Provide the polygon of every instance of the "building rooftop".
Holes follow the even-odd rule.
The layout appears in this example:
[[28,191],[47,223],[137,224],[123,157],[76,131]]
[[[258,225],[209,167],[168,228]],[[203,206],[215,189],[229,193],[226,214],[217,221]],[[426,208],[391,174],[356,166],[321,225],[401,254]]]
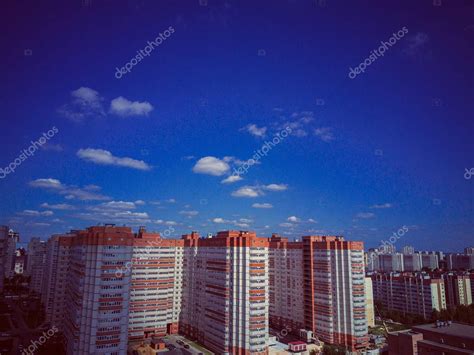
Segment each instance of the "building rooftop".
[[432,332],[434,333],[443,334],[462,337],[472,339],[474,340],[474,326],[462,324],[453,322],[451,325],[447,326],[440,327],[436,327],[436,324],[430,324],[420,325],[412,327],[413,331],[421,332],[426,331]]

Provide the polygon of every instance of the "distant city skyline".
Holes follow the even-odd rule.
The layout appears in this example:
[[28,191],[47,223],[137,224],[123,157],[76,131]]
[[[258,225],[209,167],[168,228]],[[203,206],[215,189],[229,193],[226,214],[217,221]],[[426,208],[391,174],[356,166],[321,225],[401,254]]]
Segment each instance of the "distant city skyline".
[[[19,231],[22,243],[104,222],[150,229],[177,238],[194,230],[204,235],[223,230],[248,230],[269,238],[273,232],[292,239],[307,235],[342,235],[348,239],[364,241],[365,249],[378,246],[406,225],[408,231],[394,243],[399,252],[407,244],[417,249],[459,252],[472,244],[474,229],[473,211],[474,179],[468,178],[474,163],[471,64],[472,17],[468,6],[462,2],[401,2],[365,6],[330,0],[321,4],[315,1],[258,3],[206,2],[187,5],[170,2],[121,1],[112,7],[97,1],[49,4],[31,3],[28,17],[18,22],[24,11],[21,4],[9,2],[0,16],[11,35],[3,41],[1,63],[5,71],[0,97],[4,119],[0,177],[0,223]],[[352,79],[348,74],[352,68],[365,69]],[[386,42],[383,57],[377,49]]]

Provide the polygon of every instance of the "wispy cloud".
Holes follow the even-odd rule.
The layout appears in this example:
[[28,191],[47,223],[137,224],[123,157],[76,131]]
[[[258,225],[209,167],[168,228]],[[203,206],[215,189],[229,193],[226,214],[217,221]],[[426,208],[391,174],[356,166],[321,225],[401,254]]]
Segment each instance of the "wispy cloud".
[[322,127],[320,128],[315,129],[314,134],[323,141],[325,142],[329,142],[335,139],[331,128],[327,127]]
[[392,207],[394,206],[390,203],[384,203],[382,204],[376,204],[370,207],[370,208],[375,209],[387,209]]
[[248,124],[248,125],[240,129],[241,131],[245,131],[256,137],[262,138],[265,137],[267,131],[267,127],[259,127],[255,124],[251,123],[253,124]]
[[273,208],[273,205],[269,203],[255,203],[251,205],[253,206],[251,207],[255,208],[264,209],[268,209]]
[[51,216],[54,214],[53,211],[48,211],[50,210],[45,211],[29,210],[22,210],[24,211],[17,213],[24,216]]
[[110,197],[105,196],[97,192],[96,193],[97,189],[93,191],[86,187],[82,188],[72,185],[66,185],[61,183],[58,179],[48,178],[42,178],[31,181],[29,184],[32,187],[45,189],[52,192],[62,195],[67,199],[90,200],[110,200]]
[[58,110],[59,114],[74,122],[83,122],[87,117],[101,116],[105,116],[105,112],[102,105],[103,99],[96,90],[86,87],[80,87],[80,88],[71,92],[72,101],[71,102],[62,106]]
[[376,216],[374,215],[376,214],[369,212],[361,212],[356,215],[356,218],[365,219],[370,219]]
[[407,45],[403,51],[406,55],[414,57],[417,57],[423,53],[423,52],[426,48],[428,42],[429,42],[429,35],[423,32],[419,32],[415,34],[408,36],[406,40]]
[[287,221],[295,223],[301,222],[301,219],[295,216],[291,216],[287,218]]
[[284,184],[278,184],[272,183],[274,184],[268,184],[270,185],[263,186],[263,189],[270,191],[284,191],[288,189],[288,185]]
[[226,178],[222,180],[221,179],[221,183],[225,184],[229,184],[243,180],[243,178],[239,175],[231,175]]
[[153,106],[149,102],[145,101],[144,102],[134,101],[133,102],[121,96],[119,96],[111,101],[110,108],[109,112],[117,115],[122,117],[139,116],[148,116],[151,111],[153,110]]
[[235,197],[241,197],[254,198],[263,195],[263,192],[257,188],[250,186],[244,186],[235,191],[234,191],[230,194]]
[[147,163],[141,160],[138,160],[127,157],[117,157],[107,150],[87,148],[88,149],[79,149],[76,154],[81,159],[101,165],[108,165],[124,167],[141,170],[150,170],[151,168]]
[[76,208],[72,205],[68,204],[52,204],[52,205],[45,202],[40,205],[43,208],[47,208],[55,210],[73,210]]

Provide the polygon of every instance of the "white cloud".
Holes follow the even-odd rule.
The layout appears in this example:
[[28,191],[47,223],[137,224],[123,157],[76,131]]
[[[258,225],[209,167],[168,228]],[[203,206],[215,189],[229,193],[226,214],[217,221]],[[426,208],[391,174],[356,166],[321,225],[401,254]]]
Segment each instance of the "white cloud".
[[254,187],[250,186],[244,186],[233,192],[232,193],[231,195],[235,197],[243,197],[254,198],[262,195],[263,194],[261,191]]
[[306,125],[313,120],[314,113],[310,111],[304,111],[302,112],[294,112],[291,116],[292,120],[284,122],[284,123],[277,126],[278,130],[289,128],[291,128],[290,135],[298,137],[304,137],[308,135],[306,128]]
[[75,207],[69,204],[57,204],[51,205],[47,203],[43,203],[40,205],[42,208],[46,208],[60,210],[74,210],[75,208]]
[[126,210],[135,209],[136,207],[134,202],[120,201],[111,201],[109,202],[103,203],[99,205],[99,208],[108,209],[113,209]]
[[30,186],[34,187],[45,188],[57,189],[61,189],[64,187],[63,186],[60,181],[56,179],[48,178],[45,179],[41,178],[42,179],[37,179],[31,182],[30,181]]
[[190,216],[195,216],[199,214],[199,212],[194,210],[189,211],[185,210],[183,210],[178,213],[183,215]]
[[202,174],[206,174],[216,176],[221,176],[227,173],[231,169],[228,163],[215,157],[211,156],[207,156],[202,158],[198,160],[192,170],[196,173]]
[[176,203],[176,200],[174,198],[170,198],[170,199],[165,200],[165,202],[170,203]]
[[281,223],[278,225],[285,228],[289,228],[295,226],[291,223],[286,222],[285,223]]
[[382,204],[376,204],[370,207],[370,208],[375,209],[384,209],[391,208],[393,205],[390,203],[384,203]]
[[141,160],[136,160],[131,158],[125,157],[119,157],[113,156],[111,152],[101,149],[96,149],[89,148],[85,149],[79,149],[77,152],[77,156],[82,159],[88,161],[92,162],[96,164],[105,165],[109,165],[125,167],[141,170],[150,170],[151,168],[148,164]]
[[144,205],[147,203],[145,201],[141,200],[137,200],[133,203],[135,203],[135,205]]
[[230,184],[244,179],[241,176],[237,175],[231,175],[221,181],[221,183],[226,184]]
[[173,221],[165,221],[160,219],[158,220],[153,221],[153,223],[161,225],[173,226],[178,224],[177,222]]
[[406,40],[407,44],[403,51],[406,54],[413,57],[417,57],[421,55],[425,49],[427,44],[429,41],[429,37],[426,33],[422,32],[421,32],[416,33],[416,34],[408,36]]
[[256,137],[264,137],[267,131],[267,127],[260,127],[260,128],[255,124],[248,124],[248,125],[242,128],[241,130],[245,130],[246,131],[252,135]]
[[375,215],[374,213],[368,212],[361,212],[356,215],[357,218],[365,219],[369,219],[374,217]]
[[153,110],[153,106],[148,102],[131,101],[121,96],[112,100],[110,106],[110,113],[115,114],[122,117],[135,116],[147,116]]
[[94,116],[104,116],[105,114],[102,104],[103,99],[96,90],[86,87],[80,87],[80,88],[71,92],[72,102],[62,106],[58,109],[58,113],[72,121],[81,122],[85,120],[86,118]]
[[329,142],[333,140],[334,138],[334,136],[331,128],[327,127],[323,127],[315,129],[314,134],[318,137],[323,141],[325,142]]
[[255,203],[251,206],[254,208],[266,209],[273,208],[273,205],[269,203]]
[[290,222],[294,222],[294,223],[302,221],[301,220],[301,219],[295,216],[291,216],[286,219]]
[[263,187],[265,190],[274,191],[282,191],[287,190],[288,186],[285,184],[270,184]]
[[110,197],[105,196],[91,190],[86,188],[80,188],[76,186],[62,184],[59,180],[51,178],[40,178],[42,179],[37,179],[30,182],[29,185],[35,188],[41,188],[46,189],[52,192],[55,192],[61,195],[64,195],[66,199],[93,200],[110,200]]
[[317,221],[311,218],[307,220],[309,221],[307,222],[312,223],[317,223]]
[[45,211],[29,210],[24,210],[18,214],[25,216],[51,216],[55,213],[52,211],[48,211],[50,210]]
[[230,222],[222,218],[218,217],[216,218],[215,218],[211,221],[218,224],[222,224]]

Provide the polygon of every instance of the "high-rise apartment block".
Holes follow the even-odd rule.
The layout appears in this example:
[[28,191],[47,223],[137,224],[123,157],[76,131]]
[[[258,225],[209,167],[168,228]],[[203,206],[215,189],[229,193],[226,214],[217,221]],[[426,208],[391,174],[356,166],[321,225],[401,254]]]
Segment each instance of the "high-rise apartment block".
[[28,244],[27,254],[27,258],[26,275],[30,276],[30,289],[35,292],[39,294],[42,292],[43,275],[46,259],[47,242],[42,241],[38,238],[32,238]]
[[445,283],[446,301],[448,306],[467,305],[465,306],[472,304],[471,282],[470,277],[468,273],[460,273],[451,272],[442,274],[442,277]]
[[433,309],[440,311],[446,308],[445,286],[443,280],[437,277],[431,277],[425,274],[415,274],[407,273],[403,274],[393,273],[387,273],[385,274],[376,274],[372,275],[374,297],[375,301],[381,302],[385,308],[398,311],[404,314],[412,314],[421,316],[427,319],[431,317]]
[[268,350],[268,338],[269,334],[268,323],[268,238],[258,238],[254,232],[227,231],[218,233],[215,237],[202,239],[195,233],[184,236],[186,265],[184,270],[183,285],[183,302],[180,329],[182,333],[198,340],[215,353],[224,354],[266,354]]
[[0,281],[1,285],[3,285],[3,278],[9,278],[13,276],[15,272],[16,245],[19,241],[19,234],[10,229],[8,226],[0,226],[0,271],[2,271],[1,276],[2,281]]
[[70,254],[73,238],[73,234],[67,234],[63,235],[53,235],[47,242],[46,260],[43,273],[41,300],[45,308],[45,313],[46,321],[55,325],[59,330],[64,331],[64,327],[66,308],[66,293],[68,284],[71,280],[69,271],[70,267]]
[[[305,236],[301,242],[290,242],[285,238],[274,235],[270,240],[270,298],[271,302],[270,317],[272,326],[294,330],[301,328],[310,330],[320,339],[324,342],[341,345],[353,350],[364,348],[368,341],[367,330],[363,244],[358,242],[345,241],[343,237],[327,236]],[[302,299],[304,305],[302,315],[299,305]],[[301,260],[303,265],[301,270]]]
[[165,239],[142,228],[135,235],[130,228],[105,225],[53,236],[48,242],[42,288],[47,320],[65,332],[68,354],[121,354],[126,352],[128,342],[178,332],[198,341],[215,353],[224,354],[268,354],[269,326],[299,333],[300,329],[311,330],[316,337],[327,343],[341,345],[353,350],[363,349],[367,344],[367,300],[362,243],[346,241],[341,237],[325,236],[308,236],[299,241],[291,242],[276,235],[269,238],[257,237],[254,232],[227,231],[203,238],[194,232],[179,239]]

